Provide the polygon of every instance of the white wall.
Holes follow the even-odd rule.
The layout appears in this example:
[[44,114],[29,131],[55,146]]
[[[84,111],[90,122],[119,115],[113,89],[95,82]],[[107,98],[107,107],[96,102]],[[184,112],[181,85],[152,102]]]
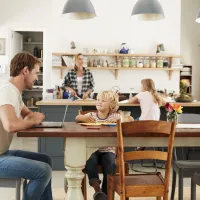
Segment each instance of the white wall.
[[[8,0],[0,0],[0,37],[6,37],[9,41],[9,29],[20,30],[33,30],[44,29],[44,66],[44,86],[46,89],[62,82],[59,71],[51,68],[51,52],[68,52],[70,49],[70,42],[75,41],[77,47],[77,51],[81,51],[85,47],[92,49],[94,48],[115,49],[119,48],[122,42],[126,42],[130,48],[136,49],[136,53],[155,53],[157,44],[164,43],[166,49],[166,53],[180,54],[180,19],[181,5],[180,0],[160,0],[166,16],[164,20],[153,22],[147,22],[135,21],[130,19],[130,14],[134,5],[137,0],[127,0],[123,1],[119,0],[92,0],[98,17],[92,20],[74,21],[69,20],[66,16],[61,16],[62,10],[66,0],[34,0],[20,0],[16,1]],[[155,80],[157,88],[161,89],[165,88],[169,90],[179,90],[179,72],[173,73],[172,80],[168,80],[167,72],[135,71],[120,71],[117,81],[110,71],[93,71],[96,83],[95,90],[99,91],[103,89],[109,89],[115,85],[120,86],[122,92],[129,92],[129,87],[135,87],[137,92],[140,87],[140,82],[142,78],[150,77]],[[7,52],[9,55],[9,45],[7,45]]]
[[[200,84],[200,24],[195,22],[198,10],[200,9],[200,0],[192,0],[191,4],[191,0],[182,0],[181,5],[181,53],[184,57],[185,61],[186,64],[191,65],[192,65],[193,73],[192,88],[192,92],[195,98],[198,99],[200,98],[200,88],[199,90]],[[188,12],[188,7],[189,9],[190,12]]]

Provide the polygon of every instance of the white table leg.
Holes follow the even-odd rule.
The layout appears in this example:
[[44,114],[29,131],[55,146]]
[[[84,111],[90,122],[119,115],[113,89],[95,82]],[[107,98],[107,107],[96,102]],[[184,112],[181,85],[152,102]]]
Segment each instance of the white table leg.
[[81,186],[82,180],[84,177],[84,173],[81,171],[85,168],[86,158],[86,142],[85,138],[66,138],[65,143],[65,167],[67,171],[65,175],[67,182],[68,187],[67,191],[67,195],[65,199],[66,200],[83,200],[83,194],[82,196]]

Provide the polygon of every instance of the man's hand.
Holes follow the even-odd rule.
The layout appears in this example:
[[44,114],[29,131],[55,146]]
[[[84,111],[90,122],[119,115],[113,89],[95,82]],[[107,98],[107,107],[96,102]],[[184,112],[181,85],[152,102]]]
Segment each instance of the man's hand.
[[24,119],[25,120],[34,120],[36,126],[37,125],[39,124],[44,120],[45,116],[43,113],[37,112],[31,112],[31,113],[27,115]]
[[45,115],[43,113],[35,112],[34,112],[33,116],[34,114],[33,118],[35,122],[35,125],[39,125],[45,118]]

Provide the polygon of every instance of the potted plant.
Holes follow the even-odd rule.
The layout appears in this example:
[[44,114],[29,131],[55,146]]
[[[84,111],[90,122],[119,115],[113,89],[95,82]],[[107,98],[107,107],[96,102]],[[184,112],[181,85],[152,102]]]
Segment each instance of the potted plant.
[[187,88],[190,87],[190,84],[188,80],[186,79],[182,79],[180,82],[180,96],[179,96],[175,99],[177,103],[178,102],[191,102],[192,100],[192,99],[187,93]]

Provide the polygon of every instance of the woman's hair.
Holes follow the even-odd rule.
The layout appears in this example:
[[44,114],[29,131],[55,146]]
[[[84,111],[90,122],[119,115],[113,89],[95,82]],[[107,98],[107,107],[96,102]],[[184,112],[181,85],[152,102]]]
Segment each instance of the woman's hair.
[[109,113],[117,112],[117,111],[119,107],[119,96],[116,92],[110,91],[103,91],[99,93],[98,92],[97,99],[99,98],[103,98],[110,99],[110,109]]
[[16,54],[12,60],[11,59],[10,70],[10,76],[15,77],[19,75],[21,71],[24,67],[28,67],[29,71],[30,71],[34,68],[35,64],[39,64],[41,63],[38,58],[34,57],[34,56],[27,52],[23,53],[20,53]]
[[76,72],[78,69],[76,65],[76,61],[77,61],[79,56],[83,56],[83,54],[81,53],[79,53],[75,55],[75,64],[74,68]]
[[155,88],[155,85],[153,80],[151,79],[143,79],[141,82],[142,85],[144,90],[147,91],[148,91],[152,94],[154,102],[157,103],[158,103],[159,106],[163,105],[162,104],[162,100],[160,96],[157,92]]

